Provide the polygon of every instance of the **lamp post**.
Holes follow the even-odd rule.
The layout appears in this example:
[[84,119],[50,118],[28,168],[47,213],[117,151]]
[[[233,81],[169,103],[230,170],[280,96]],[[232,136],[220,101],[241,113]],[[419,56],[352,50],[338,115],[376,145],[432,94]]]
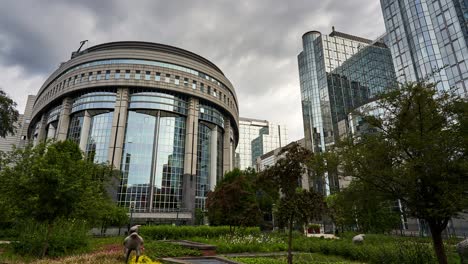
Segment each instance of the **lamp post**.
[[272,207],[272,222],[273,232],[275,230],[275,226],[274,215],[274,209],[275,205],[273,202]]
[[178,222],[179,218],[180,204],[180,202],[177,202],[176,207],[177,205],[176,220],[176,226],[179,226],[179,220]]
[[131,227],[132,227],[133,223],[133,213],[135,205],[135,202],[133,201],[131,202],[130,203],[130,223],[128,228],[128,232],[129,232]]

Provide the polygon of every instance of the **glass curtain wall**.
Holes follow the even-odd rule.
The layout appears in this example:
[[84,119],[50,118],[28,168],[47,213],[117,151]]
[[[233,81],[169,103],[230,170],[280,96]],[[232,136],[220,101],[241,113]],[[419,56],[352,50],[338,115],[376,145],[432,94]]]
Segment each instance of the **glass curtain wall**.
[[119,201],[121,205],[129,207],[131,202],[135,202],[135,212],[143,212],[151,210],[158,211],[173,211],[182,198],[182,184],[185,138],[185,117],[179,116],[156,110],[147,110],[143,112],[129,111],[126,132],[123,154],[122,169],[123,175],[120,188]]
[[88,139],[86,151],[86,155],[96,163],[103,163],[108,161],[108,150],[112,125],[113,116],[113,112],[105,113],[94,115],[91,120],[91,124]]
[[212,136],[210,127],[203,123],[199,123],[198,130],[198,136],[197,159],[197,176],[195,198],[195,208],[204,210],[207,195],[210,189],[210,184],[209,182],[211,166],[211,136]]

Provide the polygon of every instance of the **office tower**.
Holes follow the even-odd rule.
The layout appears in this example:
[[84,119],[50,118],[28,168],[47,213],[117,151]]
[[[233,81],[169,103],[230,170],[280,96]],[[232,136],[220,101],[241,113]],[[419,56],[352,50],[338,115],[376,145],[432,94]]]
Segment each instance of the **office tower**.
[[[392,59],[389,49],[382,42],[382,38],[373,41],[337,31],[333,29],[330,35],[323,35],[317,31],[311,31],[304,34],[302,38],[303,44],[303,50],[298,56],[299,72],[304,126],[305,146],[315,152],[326,152],[335,142],[339,135],[338,124],[345,121],[346,127],[348,114],[355,109],[375,99],[376,95],[386,90],[396,87],[396,81]],[[326,179],[326,183],[316,183],[316,188],[328,190],[339,187],[338,178]]]
[[255,168],[256,158],[272,150],[286,145],[288,139],[287,130],[284,125],[279,125],[271,123],[265,120],[261,120],[241,117],[239,121],[239,143],[236,152],[236,167],[243,169],[250,167]]
[[437,82],[438,89],[446,90],[451,87],[455,88],[458,94],[466,96],[468,89],[468,0],[418,0],[414,1],[406,0],[380,0],[386,29],[388,36],[386,43],[391,50],[397,77],[400,82],[411,81],[419,81],[425,78],[432,82]]

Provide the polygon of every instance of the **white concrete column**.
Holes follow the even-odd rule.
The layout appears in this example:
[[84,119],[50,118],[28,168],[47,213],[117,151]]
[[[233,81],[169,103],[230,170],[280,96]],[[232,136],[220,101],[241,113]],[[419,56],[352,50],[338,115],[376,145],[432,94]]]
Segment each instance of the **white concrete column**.
[[182,186],[183,186],[183,194],[182,203],[181,207],[186,209],[192,212],[192,220],[194,219],[195,201],[196,177],[197,155],[198,133],[198,118],[199,112],[198,99],[191,97],[189,103],[188,112],[186,122],[185,152],[184,161],[184,170]]
[[84,114],[82,127],[81,129],[80,136],[80,140],[79,144],[80,148],[83,152],[86,152],[86,149],[89,135],[90,131],[91,123],[91,117],[88,111],[86,110]]
[[70,122],[70,117],[72,106],[72,98],[68,97],[64,99],[62,105],[62,110],[60,114],[59,120],[57,128],[57,134],[56,138],[61,141],[66,140],[69,126]]
[[39,125],[38,132],[37,140],[35,145],[45,140],[46,140],[47,133],[46,128],[46,122],[47,120],[45,115],[42,115]]
[[52,123],[50,123],[48,128],[47,135],[47,139],[54,139],[55,137],[56,129]]
[[217,126],[214,126],[214,127],[211,131],[210,153],[210,177],[209,182],[211,191],[214,191],[217,182],[217,144],[218,130]]
[[124,142],[125,138],[125,131],[127,120],[128,112],[129,96],[129,92],[128,88],[118,88],[116,96],[116,101],[114,113],[109,146],[108,159],[113,167],[119,169],[121,164],[123,147]]
[[230,134],[231,127],[229,117],[225,118],[224,130],[223,141],[223,174],[232,170],[233,164],[232,160],[233,162],[232,156],[233,150],[231,142],[231,138]]

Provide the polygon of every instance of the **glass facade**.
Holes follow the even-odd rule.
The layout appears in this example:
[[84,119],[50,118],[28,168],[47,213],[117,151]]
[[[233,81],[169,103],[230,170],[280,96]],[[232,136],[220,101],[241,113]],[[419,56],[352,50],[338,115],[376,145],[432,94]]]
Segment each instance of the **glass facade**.
[[195,207],[200,209],[204,209],[207,195],[210,189],[210,185],[209,178],[210,180],[211,162],[211,137],[212,135],[210,127],[206,124],[200,123],[198,127],[197,160],[197,177],[196,184],[195,203]]
[[[299,73],[305,138],[305,146],[315,152],[325,152],[333,144],[339,135],[338,124],[341,120],[346,120],[349,112],[373,99],[375,95],[387,89],[393,88],[396,82],[392,60],[388,48],[379,40],[373,41],[333,30],[330,35],[324,35],[314,30],[303,35],[303,50],[298,56]],[[315,182],[316,189],[323,190],[328,193],[331,188],[338,189],[338,179],[327,178],[325,182]]]
[[288,142],[288,138],[287,129],[282,125],[273,124],[265,120],[260,120],[245,118],[240,118],[239,125],[239,143],[235,153],[236,159],[235,164],[236,168],[245,169],[249,167],[255,168],[256,158],[274,149],[285,146]]
[[453,86],[458,94],[466,96],[468,89],[468,2],[464,0],[435,0],[431,1],[421,0],[410,1],[406,0],[380,0],[387,33],[386,43],[390,47],[396,70],[397,77],[400,82],[411,81],[419,81],[425,79],[437,83],[438,90],[446,90]]
[[113,116],[113,112],[106,112],[108,113],[103,113],[92,116],[91,121],[90,131],[89,132],[86,150],[86,155],[97,163],[104,163],[108,161],[109,144],[112,125]]

